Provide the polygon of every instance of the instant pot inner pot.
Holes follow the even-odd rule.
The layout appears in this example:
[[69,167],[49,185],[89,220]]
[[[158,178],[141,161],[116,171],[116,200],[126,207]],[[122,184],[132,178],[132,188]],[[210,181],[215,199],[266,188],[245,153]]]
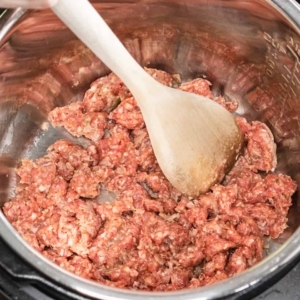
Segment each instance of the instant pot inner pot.
[[[95,6],[132,54],[141,65],[161,69],[171,73],[179,73],[184,81],[200,76],[212,81],[214,94],[223,94],[227,100],[234,99],[239,102],[237,114],[245,117],[249,120],[259,120],[266,123],[272,130],[277,143],[278,165],[277,170],[290,175],[300,185],[299,171],[300,153],[299,107],[300,85],[300,42],[297,28],[268,1],[205,1],[199,0],[175,1],[134,0],[124,3],[118,3],[106,1],[95,1]],[[72,138],[62,130],[52,128],[47,122],[47,113],[55,107],[64,105],[82,98],[84,92],[92,81],[110,71],[48,10],[43,11],[27,12],[8,33],[3,40],[0,52],[0,77],[0,179],[1,207],[13,194],[17,179],[13,170],[22,158],[27,157],[34,159],[42,156],[49,145],[59,138]],[[291,236],[299,226],[299,193],[294,194],[294,204],[290,210],[288,227],[278,240],[270,242],[268,253],[273,252]]]

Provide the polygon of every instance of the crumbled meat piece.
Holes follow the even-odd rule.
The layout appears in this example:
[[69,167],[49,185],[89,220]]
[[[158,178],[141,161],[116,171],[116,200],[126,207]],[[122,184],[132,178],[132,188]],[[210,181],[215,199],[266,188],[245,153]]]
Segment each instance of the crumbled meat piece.
[[198,281],[193,282],[193,286],[195,287],[198,286],[202,286],[209,285],[214,283],[228,278],[229,277],[225,271],[216,271],[216,273],[212,276],[208,276],[202,273],[199,277],[199,281],[197,282]]
[[237,216],[251,217],[246,223],[253,228],[252,219],[258,227],[260,234],[270,236],[273,238],[277,238],[283,231],[286,227],[288,209],[292,204],[292,200],[291,198],[296,189],[296,183],[288,176],[280,174],[269,174],[264,178],[259,174],[252,171],[245,159],[241,158],[227,176],[225,183],[227,188],[231,186],[237,186],[238,192],[236,199],[236,202],[227,209],[228,214],[234,214]]
[[82,119],[81,128],[74,133],[69,130],[74,136],[84,136],[89,139],[93,141],[97,141],[103,137],[105,131],[105,127],[107,122],[107,113],[88,112],[86,113],[85,113]]
[[114,109],[121,101],[131,96],[131,94],[127,88],[123,83],[114,73],[110,73],[108,76],[102,77],[98,79],[91,84],[90,89],[86,91],[84,98],[82,103],[84,108],[87,112],[100,112],[102,111],[108,113]]
[[155,79],[162,84],[167,86],[176,88],[179,87],[179,86],[181,82],[180,76],[178,74],[174,74],[172,75],[166,72],[160,70],[144,67],[145,71],[148,73]]
[[152,198],[157,198],[162,204],[164,208],[164,211],[168,213],[173,213],[175,208],[177,204],[175,200],[171,198],[170,192],[171,188],[171,185],[166,179],[161,172],[148,174],[144,172],[140,172],[136,177],[137,181],[141,184]]
[[238,106],[238,102],[232,101],[225,101],[225,99],[221,96],[217,96],[216,98],[215,96],[213,100],[222,106],[227,110],[230,112],[235,112],[237,110]]
[[[192,267],[196,266],[202,262],[205,257],[204,252],[203,254],[204,246],[204,241],[201,239],[197,239],[197,238],[189,244],[185,247],[184,247],[177,253],[175,257],[179,264],[184,267]],[[193,235],[190,234],[191,238]]]
[[129,133],[125,131],[121,130],[113,130],[117,127],[119,129],[121,125],[114,127],[110,132],[109,136],[105,138],[100,140],[97,146],[101,153],[102,159],[99,164],[102,166],[106,166],[113,169],[119,166],[121,159],[126,160],[126,156],[133,150],[133,144],[130,139]]
[[148,134],[146,128],[142,128],[144,129],[134,129],[131,133],[133,137],[133,141],[134,145],[138,152],[139,162],[139,167],[141,171],[148,172],[154,171],[154,172],[159,170],[159,167],[154,154]]
[[245,135],[245,139],[247,143],[246,151],[245,156],[246,160],[258,170],[265,171],[274,171],[277,164],[276,151],[276,145],[272,134],[269,128],[264,124],[258,121],[254,121],[249,124],[247,122],[244,118],[239,117],[235,119],[242,130],[243,134]]
[[[83,107],[82,102],[75,102],[63,107],[58,107],[51,111],[48,116],[50,122],[55,126],[61,126],[67,122],[65,126],[67,130],[76,132],[81,125],[83,114]],[[68,121],[70,120],[72,121],[69,125]]]
[[77,192],[80,197],[89,198],[94,198],[99,195],[100,191],[100,182],[98,176],[93,171],[93,170],[87,167],[83,167],[76,170],[70,182],[69,187],[75,191],[76,192]]
[[137,234],[140,230],[141,224],[136,223],[134,219],[130,217],[118,217],[120,216],[107,219],[103,228],[99,232],[90,249],[89,254],[89,258],[98,265],[103,266],[104,264],[106,268],[110,269],[116,265],[124,264],[127,263],[127,260],[132,259],[130,256],[131,255],[130,250],[134,248],[137,241],[136,238]]
[[121,102],[119,106],[114,110],[110,113],[109,118],[115,120],[116,123],[120,124],[129,129],[142,128],[145,126],[143,118],[140,110],[134,98],[130,97]]
[[74,168],[78,168],[82,166],[93,166],[97,165],[98,161],[98,157],[99,156],[94,153],[95,149],[93,152],[87,149],[92,149],[90,148],[84,149],[80,146],[72,143],[66,140],[59,140],[49,147],[47,151],[50,152],[58,153],[62,158],[69,162],[72,167]]
[[213,95],[210,88],[211,84],[209,81],[201,78],[198,78],[191,81],[183,83],[179,88],[180,90],[196,94],[207,97],[208,98],[213,99]]
[[[85,148],[65,140],[59,140],[49,147],[46,155],[35,161],[24,159],[16,172],[20,179],[14,198],[4,204],[3,211],[7,218],[25,240],[38,251],[61,267],[80,276],[114,287],[150,291],[169,291],[204,286],[234,276],[259,262],[263,257],[263,236],[277,238],[287,226],[287,214],[297,185],[289,176],[273,172],[276,166],[276,147],[272,134],[266,125],[257,121],[249,123],[243,118],[237,116],[236,121],[245,137],[245,147],[238,160],[222,182],[213,186],[209,192],[194,199],[184,196],[169,183],[158,166],[140,110],[130,92],[115,74],[112,73],[93,82],[81,102],[72,103],[67,106],[54,109],[48,116],[54,126],[63,126],[74,136],[84,136],[90,140],[90,146]],[[237,103],[212,94],[209,81],[199,78],[181,85],[180,77],[159,70],[146,68],[147,72],[162,84],[208,97],[217,102],[231,112],[237,108]],[[103,202],[102,195],[110,195],[110,202]]]
[[238,103],[234,101],[225,101],[225,99],[221,96],[214,97],[210,89],[211,83],[207,80],[200,78],[198,78],[191,81],[183,83],[179,88],[180,90],[204,96],[211,99],[216,102],[222,106],[230,112],[235,112],[238,107]]
[[214,275],[216,271],[222,271],[225,269],[227,262],[228,253],[225,251],[226,252],[221,252],[212,257],[212,259],[206,263],[203,269],[203,274],[207,275],[208,276],[212,276]]
[[52,250],[45,250],[41,252],[44,256],[54,262],[61,267],[71,272],[84,278],[85,278],[89,279],[93,273],[94,269],[94,267],[92,263],[88,258],[84,258],[80,256],[76,255],[73,255],[69,257],[66,257],[58,255]]
[[[68,187],[68,183],[64,180],[64,178],[58,175],[56,175],[56,176],[52,182],[51,186],[47,194],[47,198],[48,206],[51,199],[52,201],[53,199],[54,203],[58,203],[66,196]],[[45,205],[47,205],[46,202]],[[41,205],[42,207],[44,206],[42,205]]]
[[96,141],[102,138],[104,134],[105,128],[107,121],[107,114],[104,112],[85,112],[82,102],[76,102],[68,105],[69,106],[55,108],[54,110],[49,113],[49,119],[53,126],[62,126],[66,128],[71,134],[77,137],[84,136],[92,140],[92,141]]
[[45,158],[41,158],[35,163],[27,159],[22,160],[22,165],[17,171],[17,173],[20,177],[20,184],[27,184],[27,190],[33,194],[40,193],[46,193],[48,192],[55,177],[56,171],[55,163],[47,157],[43,157]]

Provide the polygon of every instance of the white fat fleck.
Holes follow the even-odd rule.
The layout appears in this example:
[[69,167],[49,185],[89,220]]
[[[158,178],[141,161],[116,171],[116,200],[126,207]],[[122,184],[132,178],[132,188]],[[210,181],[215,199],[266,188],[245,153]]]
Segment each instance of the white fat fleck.
[[40,127],[43,131],[45,131],[49,129],[49,122],[43,122]]
[[40,185],[38,189],[39,189],[40,192],[44,192],[46,189],[46,187],[42,185]]
[[31,220],[35,220],[37,218],[37,214],[36,213],[32,213],[30,217]]
[[105,238],[106,236],[106,232],[103,232],[100,236],[101,238]]
[[241,266],[243,263],[243,259],[242,261],[241,257],[239,257],[236,262],[237,265]]
[[155,235],[159,238],[163,237],[163,233],[161,232],[160,232]]

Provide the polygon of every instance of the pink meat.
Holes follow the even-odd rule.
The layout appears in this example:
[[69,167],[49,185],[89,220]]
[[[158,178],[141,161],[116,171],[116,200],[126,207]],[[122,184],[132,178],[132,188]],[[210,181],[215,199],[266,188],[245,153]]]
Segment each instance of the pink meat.
[[211,84],[209,81],[201,78],[198,78],[191,81],[183,83],[179,88],[179,89],[183,91],[200,95],[209,98],[213,99],[213,95],[210,88]]
[[[277,238],[287,226],[287,214],[297,185],[289,176],[272,172],[276,169],[276,147],[272,134],[266,125],[257,121],[249,123],[243,118],[237,117],[237,122],[245,138],[245,146],[238,160],[222,182],[214,185],[209,192],[194,199],[184,196],[169,183],[158,166],[141,113],[127,87],[112,73],[93,82],[81,101],[51,111],[49,118],[54,126],[64,126],[73,136],[84,136],[90,140],[90,146],[85,148],[65,140],[59,140],[50,146],[46,155],[35,161],[24,159],[16,172],[20,180],[13,198],[4,205],[3,212],[22,237],[33,247],[61,267],[77,275],[114,287],[150,291],[171,291],[208,285],[231,277],[258,263],[263,257],[263,237]],[[234,111],[238,104],[212,95],[210,81],[199,78],[179,86],[181,90],[209,97],[230,111]],[[175,88],[180,85],[180,77],[159,70],[146,68],[147,72],[162,84]],[[110,198],[110,202],[103,202],[102,195]]]
[[112,73],[107,76],[99,78],[91,84],[90,89],[86,91],[85,95],[82,102],[84,109],[88,112],[100,112],[102,111],[108,113],[114,109],[119,103],[121,101],[131,96],[131,94],[127,88],[120,80],[115,74]]
[[109,118],[114,120],[117,123],[122,125],[128,129],[142,128],[145,126],[143,118],[140,110],[134,98],[130,96],[130,98],[125,99],[117,108],[110,113]]
[[104,134],[107,121],[107,114],[104,112],[93,112],[95,111],[88,112],[84,111],[84,107],[82,102],[76,102],[64,107],[58,107],[49,113],[49,119],[53,126],[57,127],[58,126],[64,127],[73,135],[77,137],[83,136],[95,142],[102,138]]
[[156,80],[162,84],[167,86],[176,88],[180,86],[181,80],[179,75],[178,74],[174,74],[172,75],[164,71],[151,68],[146,68],[145,66],[145,71],[149,74]]

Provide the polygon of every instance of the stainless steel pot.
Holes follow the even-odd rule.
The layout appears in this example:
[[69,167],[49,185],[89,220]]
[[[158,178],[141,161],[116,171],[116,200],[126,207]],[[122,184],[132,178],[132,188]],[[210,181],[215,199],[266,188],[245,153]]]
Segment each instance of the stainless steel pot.
[[[238,100],[240,104],[237,113],[251,120],[257,119],[267,123],[273,131],[278,147],[278,170],[288,174],[300,184],[300,8],[294,0],[147,0],[115,1],[94,1],[96,7],[140,64],[180,74],[184,80],[205,75],[213,84],[213,92],[224,94],[226,98]],[[49,10],[30,12],[19,10],[8,11],[0,21],[0,196],[1,205],[12,196],[16,180],[13,170],[19,160],[25,157],[36,158],[44,154],[48,145],[65,134],[56,130],[43,131],[48,112],[56,106],[65,104],[81,97],[91,81],[108,72],[107,68],[66,29]],[[298,258],[300,253],[300,232],[298,228],[300,221],[300,199],[297,191],[289,216],[288,228],[276,241],[272,241],[263,261],[240,275],[216,284],[198,289],[161,293],[138,292],[108,287],[80,278],[61,269],[46,259],[26,244],[0,212],[0,234],[13,250],[48,277],[82,295],[104,299],[208,299],[232,297],[238,292],[246,293],[254,286],[277,274],[283,267]]]

